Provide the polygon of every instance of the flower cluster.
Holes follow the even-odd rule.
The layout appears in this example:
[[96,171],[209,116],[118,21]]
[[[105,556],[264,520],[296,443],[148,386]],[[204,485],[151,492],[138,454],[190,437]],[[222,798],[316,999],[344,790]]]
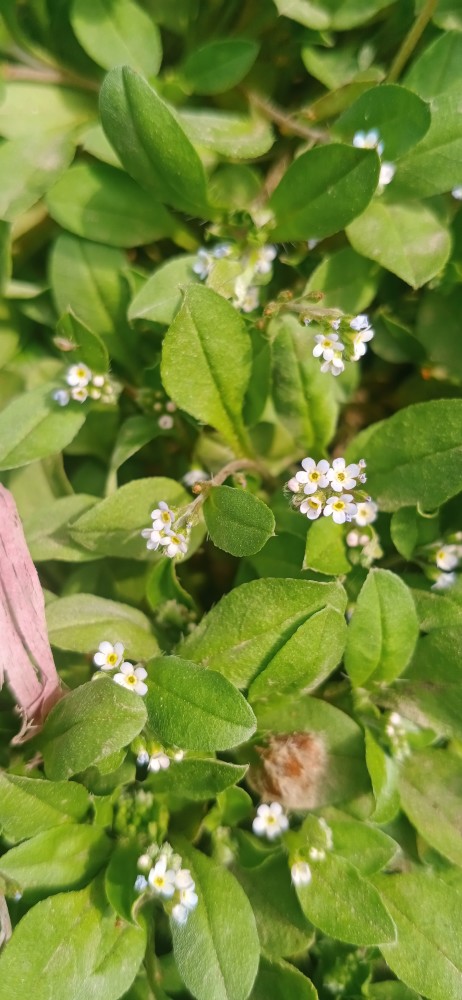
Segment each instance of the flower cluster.
[[[357,131],[353,138],[353,145],[358,148],[369,149],[375,149],[381,158],[384,151],[384,142],[381,140],[379,131],[374,128],[367,132],[361,131]],[[381,163],[378,188],[379,193],[392,181],[396,171],[395,164],[385,161]]]
[[242,253],[236,245],[221,242],[210,248],[199,248],[193,270],[201,280],[205,280],[210,276],[217,261],[227,258],[239,265],[239,274],[234,280],[232,303],[235,308],[246,313],[253,312],[259,305],[259,286],[266,282],[271,274],[273,261],[277,255],[277,248],[271,244],[258,247],[248,248]]
[[144,682],[147,676],[147,672],[144,667],[139,665],[135,667],[129,662],[124,660],[124,646],[120,641],[113,644],[105,639],[100,643],[98,651],[94,654],[93,661],[95,666],[101,670],[110,671],[120,668],[112,677],[115,683],[142,696],[147,693],[147,686]]
[[170,508],[165,501],[160,501],[157,507],[151,512],[152,526],[141,531],[142,537],[146,539],[146,548],[155,552],[161,547],[165,555],[171,558],[184,556],[187,552],[190,530],[188,523],[181,532],[177,518],[177,512]]
[[288,481],[287,487],[293,493],[292,504],[310,520],[316,520],[320,515],[331,516],[335,523],[340,524],[354,520],[361,526],[368,524],[375,520],[377,507],[363,491],[357,488],[357,483],[364,484],[366,480],[365,470],[366,464],[363,458],[357,463],[352,463],[347,466],[343,458],[335,458],[330,466],[328,460],[322,460],[317,463],[310,456],[301,461],[302,469]]
[[67,387],[58,389],[53,392],[53,398],[59,405],[64,407],[72,401],[83,403],[88,399],[99,401],[106,404],[115,403],[119,386],[105,375],[93,373],[85,363],[75,363],[68,368],[64,376]]
[[[323,332],[314,335],[315,344],[313,351],[313,356],[321,360],[321,372],[339,376],[345,369],[345,361],[355,362],[360,360],[366,353],[367,349],[365,345],[374,337],[374,331],[369,322],[367,315],[360,314],[352,317],[338,317],[334,319],[317,319],[317,325],[323,328]],[[307,326],[312,320],[308,317],[304,321]]]
[[181,925],[186,923],[190,913],[195,909],[198,903],[198,897],[195,891],[195,884],[189,869],[183,869],[181,856],[176,854],[170,844],[164,843],[161,848],[156,844],[151,845],[146,852],[138,860],[138,868],[140,872],[133,887],[140,894],[144,893],[161,901],[166,910],[175,922]]
[[184,751],[179,749],[172,751],[170,756],[161,744],[152,743],[149,748],[146,747],[138,751],[136,762],[139,767],[146,767],[148,772],[156,773],[169,768],[172,760],[176,762],[181,762],[184,757]]
[[333,838],[331,829],[322,817],[312,817],[313,823],[312,825],[311,836],[315,842],[298,850],[291,864],[291,875],[292,883],[297,887],[308,885],[311,881],[312,875],[310,864],[307,862],[314,864],[325,861],[327,852],[333,848]]
[[462,545],[451,543],[443,543],[435,546],[427,547],[424,554],[430,559],[430,567],[427,574],[429,578],[433,580],[432,589],[437,590],[445,590],[453,586],[457,580],[457,574],[454,572],[459,565],[462,557]]
[[289,826],[289,822],[279,802],[273,802],[270,804],[263,803],[257,809],[257,814],[252,823],[252,830],[257,836],[264,837],[271,841],[277,839],[281,834],[287,830]]
[[404,760],[410,753],[410,748],[408,742],[408,729],[399,713],[393,711],[386,717],[385,730],[386,735],[389,741],[390,747],[394,757],[398,760]]

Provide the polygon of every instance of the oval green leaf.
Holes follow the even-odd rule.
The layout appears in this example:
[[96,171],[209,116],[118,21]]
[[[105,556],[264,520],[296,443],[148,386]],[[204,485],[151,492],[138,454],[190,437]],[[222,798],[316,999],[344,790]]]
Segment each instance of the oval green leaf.
[[13,399],[0,413],[0,470],[13,469],[55,454],[67,446],[75,437],[85,421],[86,415],[84,407],[77,403],[62,408],[54,401],[52,395],[55,385],[42,385]]
[[100,66],[108,70],[115,66],[127,64],[144,75],[156,75],[160,67],[162,59],[162,51],[160,35],[157,27],[147,12],[131,0],[74,0],[71,10],[70,19],[75,34],[86,53]]
[[152,632],[149,620],[143,613],[127,605],[90,594],[79,593],[56,599],[49,604],[46,609],[48,633],[51,645],[57,648],[85,654],[94,653],[102,640],[124,643],[126,657],[135,660],[145,660],[157,653],[158,645]]
[[180,68],[180,76],[182,84],[191,92],[205,95],[222,93],[237,85],[247,74],[255,61],[259,50],[259,45],[256,41],[249,39],[230,38],[221,40],[214,40],[201,46],[190,53]]
[[41,779],[33,779],[0,771],[0,827],[3,837],[8,841],[18,841],[32,837],[49,829],[84,819],[89,809],[90,803],[88,792],[80,784],[64,782],[52,782]]
[[216,546],[235,556],[251,555],[259,551],[270,537],[274,534],[275,522],[274,515],[267,505],[257,497],[243,490],[225,486],[211,488],[203,507],[203,513],[208,533]]
[[380,200],[369,205],[364,213],[358,217],[348,226],[347,234],[351,244],[358,253],[377,262],[416,289],[421,287],[439,272],[448,260],[451,248],[451,239],[449,231],[429,208],[418,203],[406,204],[395,204]]
[[66,824],[66,825],[44,831],[8,851],[0,860],[0,874],[18,885],[20,891],[29,890],[40,891],[47,895],[53,892],[82,887],[96,875],[110,855],[112,848],[112,843],[99,827],[85,825]]
[[361,590],[348,629],[345,656],[345,665],[354,686],[361,686],[368,682],[390,682],[401,674],[411,659],[419,633],[419,625],[414,603],[410,591],[397,575],[385,569],[371,569]]
[[394,84],[383,84],[365,91],[340,117],[334,125],[333,131],[341,140],[351,142],[356,131],[367,131],[372,127],[377,130],[384,145],[383,158],[387,161],[393,161],[401,156],[420,141],[429,129],[431,119],[430,110],[426,103],[405,87]]

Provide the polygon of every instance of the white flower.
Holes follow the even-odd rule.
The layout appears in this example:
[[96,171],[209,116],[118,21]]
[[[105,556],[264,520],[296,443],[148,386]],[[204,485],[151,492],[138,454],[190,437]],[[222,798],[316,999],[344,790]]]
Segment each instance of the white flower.
[[353,145],[358,148],[372,149],[376,148],[380,157],[382,155],[384,148],[384,144],[380,139],[380,132],[376,129],[372,129],[367,132],[361,131],[356,132],[353,138]]
[[59,389],[53,392],[53,399],[57,402],[59,406],[64,406],[68,405],[70,399],[70,395],[68,391],[64,389]]
[[435,559],[437,567],[441,570],[448,571],[453,570],[459,563],[458,551],[456,546],[444,545],[436,552],[436,559]]
[[186,554],[188,546],[185,534],[179,533],[173,533],[163,538],[160,539],[160,543],[164,548],[165,554],[171,558],[173,558],[177,556]]
[[316,344],[312,352],[314,357],[323,357],[324,360],[328,362],[332,362],[339,352],[344,351],[344,344],[339,341],[338,334],[334,333],[328,336],[320,334],[315,335]]
[[138,859],[137,865],[139,870],[146,873],[149,872],[152,866],[152,859],[150,855],[146,853],[146,854],[141,855]]
[[277,257],[277,247],[273,245],[269,244],[260,248],[259,249],[256,254],[256,260],[254,266],[254,273],[260,275],[268,274],[271,270],[272,266],[272,261]]
[[301,886],[309,884],[311,880],[311,870],[307,862],[297,861],[291,867],[291,877],[292,881],[295,886]]
[[106,379],[104,375],[93,375],[92,380],[92,384],[97,388],[101,388],[105,386]]
[[141,750],[138,754],[136,758],[136,762],[138,766],[142,767],[149,763],[149,758],[150,760],[149,753],[145,750]]
[[455,583],[457,578],[455,572],[440,572],[437,576],[432,586],[431,590],[444,590],[449,588]]
[[141,874],[136,877],[136,879],[134,884],[134,888],[136,892],[140,893],[144,892],[148,885],[146,878]]
[[193,487],[198,483],[207,481],[210,477],[208,473],[201,469],[192,469],[184,475],[181,480],[183,484],[189,488]]
[[370,325],[367,315],[363,314],[359,314],[350,321],[350,326],[352,330],[358,331],[362,331],[368,329]]
[[194,881],[191,885],[180,890],[180,904],[184,906],[188,911],[192,911],[197,905],[198,901],[198,897],[195,891]]
[[68,385],[72,387],[84,387],[88,385],[92,378],[92,373],[89,367],[83,363],[79,363],[71,366],[67,371],[65,378]]
[[257,809],[257,814],[253,821],[252,826],[253,832],[259,836],[265,836],[270,840],[276,839],[288,828],[289,824],[288,818],[284,813],[281,804],[277,802],[269,804],[261,804]]
[[462,186],[458,186],[454,188],[453,188],[451,192],[453,198],[457,200],[462,200]]
[[116,668],[122,663],[124,654],[124,645],[120,641],[113,644],[108,641],[102,641],[99,646],[98,650],[93,657],[94,664],[101,669],[106,670],[111,670]]
[[225,242],[221,242],[216,244],[210,252],[213,258],[218,259],[224,258],[229,256],[231,252],[232,248],[232,244]]
[[353,530],[348,533],[346,537],[346,542],[347,546],[354,548],[360,546],[360,536],[358,532]]
[[150,528],[146,528],[148,529],[143,529],[140,533],[142,537],[147,539],[146,547],[150,550],[155,551],[160,547],[161,541],[163,537],[163,532]]
[[197,254],[196,260],[192,267],[193,272],[202,280],[206,278],[210,272],[213,262],[211,254],[201,247]]
[[176,923],[180,925],[184,925],[187,921],[189,913],[187,908],[179,903],[173,906],[172,913],[172,917]]
[[182,890],[190,888],[194,888],[195,883],[192,877],[189,869],[181,869],[177,871],[175,881],[175,886],[178,890]]
[[301,488],[301,484],[298,481],[296,477],[292,477],[287,483],[287,488],[293,492],[294,493],[300,492]]
[[298,472],[294,478],[304,487],[304,493],[309,495],[315,493],[319,488],[323,488],[328,485],[329,479],[327,474],[329,470],[329,463],[325,460],[316,463],[312,458],[308,457],[302,460],[301,464],[304,471]]
[[159,417],[157,422],[160,429],[165,430],[169,430],[173,428],[174,424],[174,419],[170,414],[166,413]]
[[341,356],[341,352],[336,352],[334,356],[331,361],[324,361],[320,369],[321,373],[330,373],[336,376],[340,375],[345,369],[345,366]]
[[147,672],[142,666],[134,667],[130,662],[125,662],[121,664],[120,672],[114,675],[113,680],[118,684],[142,696],[146,694],[148,689],[144,681],[147,676]]
[[300,512],[311,520],[314,520],[318,518],[322,512],[323,508],[323,501],[318,497],[312,495],[301,503],[300,508]]
[[160,751],[150,756],[152,757],[149,758],[148,770],[155,773],[159,772],[161,770],[167,770],[170,765],[170,759],[164,752]]
[[88,389],[84,386],[76,386],[71,389],[70,395],[72,399],[77,402],[81,403],[85,402],[89,394]]
[[341,322],[341,318],[337,318],[337,319],[332,320],[331,325],[332,329],[336,331],[338,330]]
[[310,847],[309,852],[309,856],[311,861],[321,861],[325,860],[326,854],[324,849],[319,849],[315,847]]
[[184,758],[184,750],[179,749],[174,752],[173,757],[173,758],[175,762],[181,762]]
[[358,331],[353,339],[353,351],[352,360],[357,361],[366,354],[367,349],[364,344],[368,342],[374,337],[374,331],[371,327],[367,329]]
[[259,291],[257,287],[249,287],[244,278],[241,276],[235,280],[235,296],[232,303],[235,308],[240,309],[244,312],[247,313],[251,312],[257,308],[259,304]]
[[148,881],[155,894],[163,898],[170,899],[174,895],[175,889],[175,881],[176,875],[175,871],[167,867],[168,862],[165,854],[161,854],[155,865],[148,874]]
[[357,503],[357,511],[354,519],[357,525],[364,527],[376,521],[378,508],[377,504],[371,500]]
[[175,519],[176,514],[168,505],[165,501],[160,501],[157,508],[153,509],[150,515],[153,521],[152,530],[157,531],[164,531],[171,527]]
[[379,187],[384,187],[391,183],[394,177],[396,171],[396,167],[393,163],[389,162],[383,162],[380,167],[379,180]]
[[325,516],[332,516],[334,522],[338,524],[342,524],[350,520],[356,513],[357,508],[356,504],[351,502],[354,497],[350,494],[344,494],[337,497],[333,496],[329,498],[323,512]]
[[352,489],[356,486],[356,481],[360,473],[360,467],[356,464],[345,465],[345,458],[337,458],[332,461],[332,466],[327,475],[329,481],[333,490],[340,492]]

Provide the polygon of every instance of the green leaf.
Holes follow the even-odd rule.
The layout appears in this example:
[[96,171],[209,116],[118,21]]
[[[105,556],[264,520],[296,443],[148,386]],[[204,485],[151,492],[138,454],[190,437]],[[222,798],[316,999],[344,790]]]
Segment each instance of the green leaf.
[[199,801],[214,798],[221,792],[231,787],[244,778],[246,771],[246,766],[236,765],[213,759],[197,758],[187,758],[177,764],[173,763],[167,771],[161,771],[156,774],[150,775],[148,785],[155,795],[160,794],[175,795],[193,801]]
[[[292,886],[286,857],[279,854],[273,854],[256,867],[250,868],[236,868],[234,873],[243,887],[253,909],[262,951],[271,958],[275,959],[304,952],[311,944],[313,939],[313,929],[303,914]],[[268,886],[272,886],[272,891],[268,891]]]
[[17,139],[0,145],[0,218],[11,221],[34,205],[53,184],[69,165],[74,154],[74,144],[67,134],[61,135],[46,134]]
[[317,992],[310,980],[290,964],[286,963],[272,963],[262,956],[260,963],[258,975],[249,1000],[268,1000],[269,996],[273,1000],[294,1000],[295,996],[299,1000],[317,1000],[318,996]]
[[383,156],[386,161],[393,161],[400,157],[419,142],[429,129],[431,117],[428,105],[405,87],[394,84],[381,84],[366,91],[342,114],[333,127],[334,134],[344,141],[351,141],[357,131],[370,129],[372,125],[379,133],[380,139],[384,144]]
[[[161,477],[134,480],[119,488],[115,493],[98,503],[89,511],[73,523],[71,531],[73,538],[82,546],[101,555],[107,555],[144,560],[151,557],[151,553],[146,548],[146,542],[141,536],[141,529],[149,527],[150,513],[160,500],[164,500],[173,508],[180,508],[190,503],[191,497],[182,486],[173,480]],[[203,530],[199,527],[194,530],[189,551],[193,551],[202,538]]]
[[17,841],[32,837],[49,829],[84,819],[89,809],[90,801],[87,791],[81,785],[65,782],[50,782],[45,780],[28,778],[0,771],[0,827],[3,837],[8,841]]
[[321,31],[328,28],[344,30],[361,25],[383,8],[388,6],[388,0],[369,0],[366,11],[361,0],[308,0],[274,0],[279,13],[300,23],[306,27]]
[[390,682],[401,674],[411,659],[419,633],[418,618],[410,591],[397,575],[387,570],[371,569],[359,595],[348,629],[345,656],[345,665],[354,686],[361,686],[368,682]]
[[413,63],[405,78],[405,85],[425,99],[433,99],[448,90],[459,85],[462,79],[462,37],[459,31],[447,31],[423,49],[418,57]]
[[370,984],[368,984],[368,992],[371,1000],[422,1000],[414,991],[408,989],[404,984],[394,980],[389,980]]
[[149,689],[146,701],[149,724],[158,739],[167,744],[173,744],[190,750],[223,750],[247,741],[255,730],[255,717],[245,699],[226,678],[211,670],[206,670],[177,655],[152,659],[149,664]]
[[36,562],[54,560],[69,562],[85,562],[96,558],[92,554],[78,546],[70,537],[68,527],[75,519],[96,504],[96,497],[77,494],[58,498],[44,506],[38,506],[37,511],[24,520],[23,524],[25,536],[32,559]]
[[149,621],[143,613],[127,605],[90,594],[79,593],[56,599],[47,606],[47,624],[50,643],[57,648],[85,654],[97,651],[100,641],[123,642],[126,656],[135,660],[146,660],[158,651],[158,646]]
[[460,182],[460,160],[462,149],[462,124],[460,118],[460,99],[457,86],[435,98],[432,103],[432,121],[426,136],[399,162],[393,182],[393,193],[399,197],[416,198],[426,198],[450,190]]
[[104,163],[78,163],[65,172],[47,195],[46,203],[51,217],[65,229],[78,236],[114,247],[128,248],[146,244],[173,235],[176,225],[175,220],[164,206],[149,195],[121,170]]
[[110,460],[110,471],[115,472],[130,458],[161,433],[158,420],[154,418],[140,415],[127,418],[120,428]]
[[71,349],[76,352],[75,359],[86,364],[96,373],[107,373],[109,366],[109,357],[106,345],[97,334],[86,326],[70,308],[60,318],[56,326],[56,331],[59,336],[64,338],[75,346]]
[[257,972],[260,953],[260,948],[254,917],[247,897],[237,881],[226,869],[190,846],[187,842],[181,841],[179,848],[184,863],[191,870],[199,900],[197,907],[189,916],[185,926],[180,926],[172,921],[173,949],[179,973],[188,990],[199,1000],[247,1000]]
[[274,534],[275,522],[273,513],[263,501],[245,490],[224,486],[211,488],[203,507],[203,513],[208,533],[216,546],[235,556],[251,555],[259,551],[270,537]]
[[338,411],[338,392],[333,382],[328,383],[320,370],[319,362],[312,355],[310,333],[293,317],[287,316],[272,323],[270,329],[274,337],[272,344],[272,396],[278,416],[302,453],[310,452],[312,448],[324,449],[334,435]]
[[[267,700],[275,689],[278,694],[302,694],[310,692],[321,684],[337,667],[343,655],[346,637],[346,624],[343,614],[335,608],[328,606],[309,617],[298,629],[291,638],[273,658],[268,666],[261,671],[250,687],[249,698],[251,703]],[[309,649],[309,657],[305,656]]]
[[368,466],[368,490],[381,509],[387,511],[395,511],[402,507],[418,505],[421,510],[432,511],[462,490],[462,449],[460,439],[460,429],[462,418],[462,399],[440,399],[414,405],[403,409],[386,420],[373,425],[357,437],[347,451],[348,461],[352,461],[354,455],[366,458]]
[[49,384],[40,386],[14,398],[0,413],[0,470],[16,468],[57,453],[72,441],[85,421],[85,411],[81,404],[74,403],[62,408],[52,398],[53,386]]
[[82,825],[67,824],[37,834],[31,839],[9,850],[0,860],[0,874],[18,885],[20,892],[33,889],[43,891],[47,894],[80,887],[89,882],[98,872],[111,853],[112,845],[108,837],[97,827]]
[[192,143],[204,150],[210,150],[233,160],[259,157],[267,153],[274,143],[274,134],[270,124],[264,119],[255,115],[249,116],[209,108],[205,110],[184,110],[177,116],[187,136]]
[[347,574],[351,571],[352,567],[347,557],[347,551],[342,527],[334,523],[332,519],[321,517],[320,519],[309,524],[307,535],[303,567],[327,575],[340,575]]
[[305,152],[293,161],[271,197],[269,207],[274,211],[276,222],[272,237],[277,240],[305,240],[309,238],[321,239],[338,232],[364,211],[377,187],[380,163],[376,151],[359,149],[338,144],[332,144]]
[[64,131],[71,132],[77,139],[77,131],[90,121],[97,117],[97,110],[94,95],[81,89],[75,90],[70,87],[61,87],[54,84],[18,81],[6,84],[4,99],[0,105],[0,134],[9,140],[24,137],[30,141],[32,137],[38,134],[51,133],[62,135]]
[[133,906],[139,896],[134,887],[135,880],[139,872],[137,864],[139,856],[139,846],[137,841],[119,841],[112,855],[105,873],[105,891],[109,902],[115,911],[125,920],[130,923],[134,923]]
[[462,30],[462,21],[461,12],[457,0],[439,0],[438,4],[432,19],[437,26],[448,30]]
[[367,308],[376,296],[380,273],[378,266],[359,255],[349,247],[345,247],[329,256],[324,256],[320,264],[315,268],[308,281],[304,292],[323,291],[322,304],[324,308],[334,308],[342,310],[346,313],[358,314]]
[[253,40],[234,38],[210,41],[191,52],[180,67],[180,76],[181,82],[189,92],[206,95],[223,93],[237,85],[247,74],[255,61],[259,51],[259,44]]
[[417,752],[405,761],[400,775],[399,786],[402,808],[414,826],[427,842],[456,865],[462,866],[462,838],[461,821],[462,777],[459,757],[446,750],[438,749]]
[[298,630],[302,629],[313,614],[330,604],[343,613],[346,605],[346,594],[338,583],[320,583],[283,579],[263,579],[241,585],[226,596],[205,616],[195,630],[182,644],[180,653],[191,659],[221,673],[238,686],[245,688],[264,667],[268,668],[275,656],[282,657],[285,645],[296,640]]
[[142,698],[131,691],[125,690],[108,678],[101,678],[94,682],[88,682],[68,694],[56,704],[47,717],[40,739],[46,774],[52,781],[66,779],[109,756],[129,744],[142,729],[146,721],[146,710]]
[[447,261],[451,250],[451,238],[448,230],[427,207],[418,203],[408,204],[388,204],[383,199],[370,204],[365,212],[348,225],[347,234],[351,244],[357,252],[377,262],[416,289],[421,287],[439,272]]
[[[451,621],[445,621],[447,599],[433,594],[428,596],[437,602],[435,610],[435,631],[419,640],[413,661],[406,675],[406,685],[400,695],[400,708],[408,718],[413,719],[417,724],[432,728],[444,737],[462,739],[462,627],[450,627]],[[423,627],[427,628],[432,626],[424,620]],[[457,610],[457,605],[450,604]]]
[[385,959],[392,971],[407,985],[432,1000],[447,1000],[460,994],[462,989],[462,948],[458,931],[462,918],[462,899],[459,891],[444,881],[440,880],[430,871],[392,876],[375,876],[374,881],[386,902],[398,929],[398,938],[395,945],[381,947]]
[[328,820],[332,833],[335,853],[343,857],[356,867],[360,873],[367,876],[379,871],[387,865],[398,851],[398,844],[383,832],[363,822],[351,820]]
[[0,997],[4,1000],[22,1000],[27,995],[37,1000],[48,1000],[52,997],[66,997],[70,1000],[83,996],[91,1000],[117,1000],[130,986],[142,960],[145,947],[145,933],[141,928],[128,926],[110,910],[93,885],[79,892],[67,892],[47,899],[34,906],[20,921],[11,940],[0,956]]
[[126,63],[134,69],[147,76],[157,74],[162,60],[162,51],[160,35],[157,27],[147,12],[136,3],[126,0],[74,0],[71,9],[70,20],[76,36],[85,51],[98,65],[108,70],[115,66]]
[[462,345],[459,340],[458,334],[457,313],[462,301],[460,285],[457,285],[451,293],[442,295],[435,291],[426,291],[420,303],[417,319],[417,325],[412,334],[425,351],[427,357],[431,364],[445,369],[444,375],[448,378],[462,380]]
[[328,852],[325,859],[311,865],[312,879],[308,885],[296,888],[301,907],[308,919],[325,933],[336,939],[359,945],[371,945],[394,941],[395,937],[394,923],[386,909],[376,888],[360,874],[358,870],[345,859]]
[[400,808],[400,800],[397,787],[398,769],[396,761],[385,753],[368,730],[366,729],[365,733],[366,753],[366,760],[376,803],[376,808],[371,818],[377,823],[387,823],[394,819]]
[[177,120],[166,105],[145,81],[127,66],[120,66],[110,71],[103,84],[100,95],[100,110],[103,127],[127,172],[143,187],[157,195],[158,199],[187,214],[200,215],[207,214],[205,206],[207,202],[205,174],[199,157]]
[[153,274],[145,281],[136,294],[131,303],[128,313],[129,320],[142,319],[164,324],[171,324],[182,303],[184,289],[191,283],[197,283],[199,279],[192,269],[197,255],[174,256],[155,270]]
[[217,293],[200,285],[194,285],[187,289],[182,307],[167,332],[163,345],[161,373],[165,390],[181,408],[199,420],[210,424],[217,429],[234,449],[241,453],[246,451],[246,436],[242,419],[242,409],[251,369],[251,341],[243,320],[233,307]]

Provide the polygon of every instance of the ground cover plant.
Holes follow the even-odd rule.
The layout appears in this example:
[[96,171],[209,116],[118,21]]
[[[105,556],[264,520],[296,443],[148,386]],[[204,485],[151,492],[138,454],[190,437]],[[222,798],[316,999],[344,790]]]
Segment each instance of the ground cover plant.
[[462,844],[462,397],[462,18],[459,0],[76,0],[3,0],[1,29],[0,150],[0,679],[0,1000],[317,1000],[462,1000]]

